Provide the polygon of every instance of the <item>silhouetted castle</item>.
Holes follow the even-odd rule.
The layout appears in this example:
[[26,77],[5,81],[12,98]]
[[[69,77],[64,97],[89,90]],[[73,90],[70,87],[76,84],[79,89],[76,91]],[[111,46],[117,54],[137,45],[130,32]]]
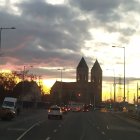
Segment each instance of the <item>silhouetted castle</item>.
[[52,87],[50,92],[53,102],[60,104],[65,103],[63,104],[67,104],[70,101],[76,101],[88,104],[90,103],[93,104],[99,104],[102,100],[102,70],[97,60],[95,62],[91,70],[91,79],[89,83],[89,69],[87,64],[83,56],[79,63],[76,70],[76,82],[64,82],[56,81]]

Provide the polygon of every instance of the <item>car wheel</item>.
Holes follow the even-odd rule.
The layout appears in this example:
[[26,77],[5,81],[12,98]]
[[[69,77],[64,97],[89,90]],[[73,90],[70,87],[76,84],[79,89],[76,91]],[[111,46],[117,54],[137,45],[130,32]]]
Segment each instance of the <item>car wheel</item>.
[[60,120],[62,120],[62,118],[64,117],[60,116]]
[[51,116],[48,116],[48,119],[51,119]]

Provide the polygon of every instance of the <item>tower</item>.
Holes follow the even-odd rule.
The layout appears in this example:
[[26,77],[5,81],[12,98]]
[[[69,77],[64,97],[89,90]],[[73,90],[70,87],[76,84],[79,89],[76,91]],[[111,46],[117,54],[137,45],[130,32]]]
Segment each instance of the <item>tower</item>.
[[76,76],[76,78],[77,82],[84,83],[84,82],[88,82],[88,73],[89,69],[86,62],[84,58],[82,56],[82,58],[79,63],[77,67]]
[[102,70],[97,60],[96,60],[91,70],[91,82],[96,83],[94,84],[100,85],[102,82]]
[[96,60],[91,70],[91,83],[93,83],[94,87],[94,92],[93,90],[94,94],[93,92],[94,96],[94,100],[97,104],[98,103],[102,101],[102,70],[97,60]]

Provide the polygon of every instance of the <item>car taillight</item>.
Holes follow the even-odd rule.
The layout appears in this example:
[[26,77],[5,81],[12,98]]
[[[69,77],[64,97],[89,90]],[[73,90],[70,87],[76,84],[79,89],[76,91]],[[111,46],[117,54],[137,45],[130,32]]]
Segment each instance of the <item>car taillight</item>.
[[51,112],[50,108],[48,111],[49,112]]

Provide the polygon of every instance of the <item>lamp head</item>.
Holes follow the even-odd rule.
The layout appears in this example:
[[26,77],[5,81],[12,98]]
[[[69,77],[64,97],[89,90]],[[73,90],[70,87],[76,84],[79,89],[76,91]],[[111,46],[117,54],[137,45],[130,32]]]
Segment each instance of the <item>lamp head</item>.
[[17,29],[15,27],[11,27],[11,29]]

